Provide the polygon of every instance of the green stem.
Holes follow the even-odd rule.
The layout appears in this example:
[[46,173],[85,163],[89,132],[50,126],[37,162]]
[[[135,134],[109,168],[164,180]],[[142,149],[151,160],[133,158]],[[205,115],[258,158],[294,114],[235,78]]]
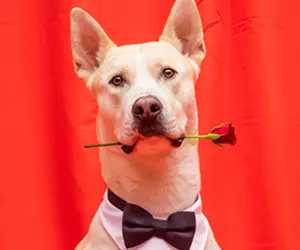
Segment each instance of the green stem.
[[117,142],[113,143],[99,144],[92,144],[83,146],[86,148],[101,147],[114,146],[118,145],[122,145],[121,143]]
[[206,139],[208,135],[194,135],[190,136],[184,136],[184,138],[189,139]]
[[219,134],[210,133],[206,135],[197,135],[189,136],[185,136],[185,138],[194,139],[207,139],[213,141],[218,139],[218,137],[219,139],[221,135]]
[[[202,139],[215,140],[219,138],[220,136],[221,135],[210,133],[206,135],[193,135],[183,137],[186,139]],[[84,145],[86,146],[83,146],[86,148],[101,147],[113,146],[122,145],[121,143],[117,142],[113,143],[99,144]]]

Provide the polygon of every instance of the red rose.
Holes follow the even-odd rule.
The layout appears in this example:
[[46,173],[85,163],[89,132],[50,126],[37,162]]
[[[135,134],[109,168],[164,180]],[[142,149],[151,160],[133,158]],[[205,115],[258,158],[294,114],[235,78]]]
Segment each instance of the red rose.
[[235,145],[237,140],[234,131],[235,133],[235,128],[233,127],[231,123],[230,124],[226,124],[218,126],[212,129],[211,134],[215,134],[220,135],[219,137],[212,141],[216,144],[228,144]]
[[[235,133],[235,128],[233,127],[231,123],[227,124],[222,124],[213,128],[210,133],[209,133],[205,135],[192,135],[184,136],[175,142],[180,144],[171,144],[174,146],[180,146],[184,138],[185,139],[206,139],[210,140],[217,145],[222,146],[222,144],[228,144],[235,145],[237,140],[234,131]],[[97,147],[112,146],[117,145],[122,145],[119,141],[115,143],[97,144],[87,145],[85,146],[86,148]],[[133,148],[133,146],[129,146],[123,145],[122,150],[126,153],[128,154],[132,152]]]

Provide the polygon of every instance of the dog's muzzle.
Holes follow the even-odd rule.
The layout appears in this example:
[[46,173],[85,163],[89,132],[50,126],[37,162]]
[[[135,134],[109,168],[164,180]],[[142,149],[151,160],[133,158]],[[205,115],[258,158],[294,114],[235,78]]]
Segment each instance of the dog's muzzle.
[[[162,103],[155,97],[150,95],[149,96],[141,97],[136,100],[132,107],[132,114],[134,118],[133,126],[133,130],[137,131],[140,134],[145,137],[158,136],[164,136],[166,133],[165,129],[161,121],[160,115],[161,115],[163,108]],[[176,147],[180,147],[183,142],[184,138],[183,136],[176,139],[169,139],[172,146]],[[123,144],[122,149],[126,154],[130,154],[134,149],[135,145],[128,146]]]
[[132,107],[132,113],[136,123],[140,124],[140,126],[150,126],[154,124],[157,120],[162,111],[163,107],[161,103],[156,97],[149,95],[150,96],[141,97],[136,100]]
[[134,118],[134,122],[133,124],[134,130],[137,130],[142,136],[148,137],[158,135],[164,135],[164,129],[160,121],[160,116],[162,112],[163,108],[162,104],[156,97],[149,95],[150,96],[141,97],[135,101],[132,107],[132,114]]

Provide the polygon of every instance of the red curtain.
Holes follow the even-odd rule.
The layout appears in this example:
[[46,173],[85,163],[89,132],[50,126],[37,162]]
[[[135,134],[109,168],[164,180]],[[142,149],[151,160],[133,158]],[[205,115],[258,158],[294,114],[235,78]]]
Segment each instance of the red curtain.
[[[0,15],[0,56],[1,60],[0,123],[0,249],[11,250],[72,250],[87,231],[90,222],[101,200],[105,186],[102,180],[97,148],[84,150],[83,144],[96,142],[95,129],[96,103],[82,81],[77,79],[73,70],[69,37],[69,14],[71,7],[79,6],[91,13],[101,24],[112,39],[118,44],[138,43],[158,39],[174,0],[133,0],[129,1],[113,0],[30,0],[12,0],[1,2]],[[300,55],[299,12],[300,2],[296,0],[198,0],[199,10],[202,16],[208,53],[202,68],[202,74],[197,85],[197,98],[199,106],[200,132],[205,133],[213,126],[223,121],[233,122],[236,128],[238,142],[236,147],[219,148],[207,142],[201,142],[199,148],[201,159],[203,209],[210,222],[220,244],[224,250],[300,250],[300,190],[299,186],[300,172],[299,147],[300,105],[299,99],[300,87],[299,61]]]

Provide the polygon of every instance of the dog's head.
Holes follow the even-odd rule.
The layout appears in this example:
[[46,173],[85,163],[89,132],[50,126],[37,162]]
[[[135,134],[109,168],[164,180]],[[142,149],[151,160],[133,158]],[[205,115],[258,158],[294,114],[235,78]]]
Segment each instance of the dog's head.
[[71,12],[71,40],[74,63],[76,72],[79,77],[84,79],[87,85],[96,96],[99,106],[99,117],[100,137],[110,142],[114,140],[126,145],[135,145],[142,141],[152,144],[156,140],[166,141],[170,140],[174,145],[184,135],[197,132],[197,108],[195,99],[194,86],[200,70],[199,66],[205,55],[202,27],[197,7],[194,0],[176,0],[159,41],[134,45],[118,46],[113,43],[100,26],[89,14],[78,8],[74,8]]

